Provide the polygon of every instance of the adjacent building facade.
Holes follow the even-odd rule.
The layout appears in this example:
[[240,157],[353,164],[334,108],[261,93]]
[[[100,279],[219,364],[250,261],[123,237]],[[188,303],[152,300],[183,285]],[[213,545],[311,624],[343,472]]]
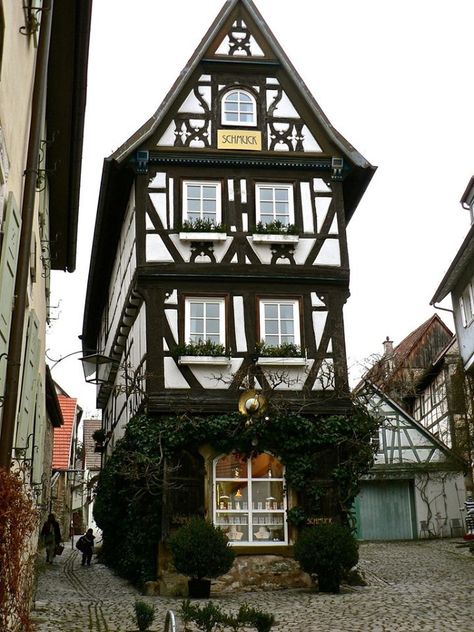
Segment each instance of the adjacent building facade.
[[52,6],[50,2],[20,3],[8,0],[0,6],[0,315],[0,466],[9,469],[12,465],[22,471],[25,482],[33,488],[45,513],[49,508],[53,428],[61,427],[62,421],[53,385],[45,364],[45,330],[49,315],[50,275],[52,269],[75,271],[78,208],[91,8],[91,1],[57,2]]
[[[145,411],[151,418],[178,413],[208,415],[237,411],[240,403],[248,411],[257,406],[261,394],[291,410],[320,415],[343,414],[350,410],[342,309],[349,295],[349,269],[346,228],[375,170],[329,123],[251,0],[228,0],[156,114],[105,162],[91,260],[82,339],[85,355],[100,352],[117,361],[111,381],[97,390],[110,454],[132,416]],[[197,445],[204,463],[197,484],[206,517],[225,530],[234,547],[259,552],[281,552],[293,539],[284,515],[289,502],[282,465],[275,454],[260,453],[247,460],[232,452],[219,454]]]
[[467,470],[467,463],[449,448],[379,388],[369,382],[364,382],[358,387],[357,396],[373,414],[381,419],[375,463],[370,472],[361,482],[361,490],[356,500],[354,511],[358,538],[368,540],[394,540],[433,537],[459,537],[464,531],[464,515],[461,511],[466,496],[464,476]]
[[[470,228],[465,238],[434,295],[430,304],[435,305],[451,294],[453,314],[460,355],[462,360],[463,376],[460,385],[465,394],[465,415],[466,421],[463,441],[465,454],[471,465],[471,473],[474,460],[474,176],[469,182],[460,201],[463,208],[469,212]],[[470,490],[472,495],[474,487],[471,483]]]

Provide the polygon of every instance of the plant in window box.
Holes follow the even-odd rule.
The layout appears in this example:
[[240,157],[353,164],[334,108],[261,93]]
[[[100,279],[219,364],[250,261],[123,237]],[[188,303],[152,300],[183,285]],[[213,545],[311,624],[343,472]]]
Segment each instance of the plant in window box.
[[217,223],[210,219],[204,219],[198,218],[196,219],[183,221],[183,222],[180,228],[180,232],[194,232],[201,233],[218,232],[225,233],[227,228],[223,224]]
[[103,445],[107,437],[106,433],[104,429],[101,428],[96,430],[92,433],[92,438],[95,442],[95,452],[102,452],[104,447]]
[[211,578],[215,578],[228,572],[232,566],[236,554],[229,545],[229,541],[223,531],[201,518],[192,518],[189,522],[175,532],[169,539],[169,546],[176,570],[190,578],[188,584],[190,597],[201,598],[208,598],[210,593]]
[[230,352],[222,344],[213,342],[210,340],[200,340],[197,342],[190,342],[177,346],[175,351],[178,356],[209,356],[213,357],[226,356],[226,357],[230,356]]
[[292,235],[297,235],[299,231],[296,225],[292,224],[285,224],[279,220],[276,220],[268,223],[258,222],[255,229],[255,234],[267,234]]
[[304,357],[300,346],[293,343],[284,343],[274,346],[266,344],[263,340],[262,342],[256,344],[256,354],[260,357],[274,357],[297,358]]

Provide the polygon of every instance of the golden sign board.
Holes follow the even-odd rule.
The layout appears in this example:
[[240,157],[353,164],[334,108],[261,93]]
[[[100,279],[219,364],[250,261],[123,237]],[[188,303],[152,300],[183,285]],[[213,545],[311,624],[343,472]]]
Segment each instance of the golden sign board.
[[261,131],[231,130],[218,130],[217,147],[219,149],[235,149],[256,151],[262,149],[261,135]]

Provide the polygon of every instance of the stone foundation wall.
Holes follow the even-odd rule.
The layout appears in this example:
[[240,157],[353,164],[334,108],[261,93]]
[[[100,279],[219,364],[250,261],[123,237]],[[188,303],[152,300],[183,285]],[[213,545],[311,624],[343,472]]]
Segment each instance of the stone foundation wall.
[[297,562],[292,558],[275,555],[247,555],[237,557],[230,572],[212,581],[212,593],[219,593],[232,592],[236,590],[246,591],[261,590],[275,590],[287,588],[298,588],[311,586],[311,579],[308,574],[302,572]]
[[[241,555],[236,558],[230,572],[218,578],[212,580],[211,595],[215,594],[239,591],[248,592],[258,590],[267,591],[289,588],[302,588],[311,587],[312,583],[308,574],[302,572],[297,562],[292,558],[276,555]],[[187,577],[168,571],[162,573],[159,583],[159,593],[163,596],[187,596]],[[147,587],[148,594],[156,594],[156,588]]]

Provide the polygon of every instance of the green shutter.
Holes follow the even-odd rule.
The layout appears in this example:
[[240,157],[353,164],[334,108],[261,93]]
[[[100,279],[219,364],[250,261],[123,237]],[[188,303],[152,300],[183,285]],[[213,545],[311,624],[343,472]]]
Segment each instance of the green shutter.
[[45,451],[45,442],[47,418],[46,413],[46,401],[42,382],[40,377],[38,377],[37,393],[36,398],[36,418],[34,444],[35,445],[33,457],[33,474],[32,479],[36,484],[41,482],[44,469]]
[[[0,257],[0,354],[7,353],[8,349],[16,272],[20,236],[21,220],[13,193],[10,192],[7,200],[6,211]],[[3,356],[0,361],[0,395],[4,394],[4,384],[6,369],[6,360]]]
[[[17,434],[15,446],[19,448],[25,447],[28,441],[28,437],[33,431],[36,402],[36,396],[39,377],[38,373],[39,357],[39,321],[34,311],[31,311],[29,315],[23,366],[20,402],[18,413],[18,419]],[[31,446],[31,437],[28,444]]]

